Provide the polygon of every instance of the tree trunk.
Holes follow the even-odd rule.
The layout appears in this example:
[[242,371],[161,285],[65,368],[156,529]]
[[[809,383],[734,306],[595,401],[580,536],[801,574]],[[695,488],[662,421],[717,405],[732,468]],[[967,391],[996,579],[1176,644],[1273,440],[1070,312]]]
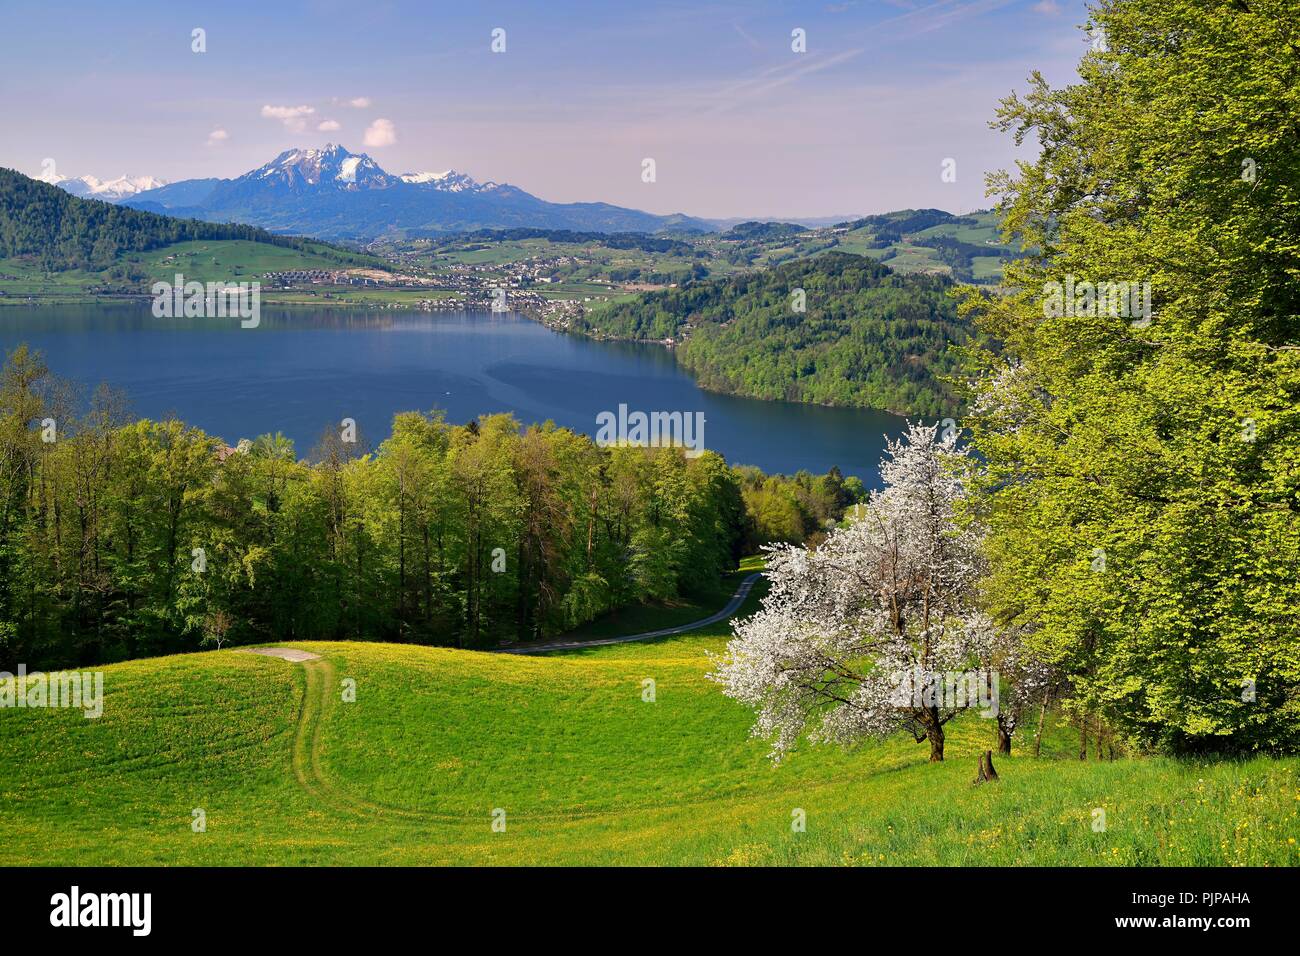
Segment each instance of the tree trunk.
[[931,752],[928,762],[942,762],[944,758],[944,734],[942,726],[938,721],[937,712],[933,712],[929,720],[929,725],[927,731],[927,736],[931,743]]
[[1087,715],[1085,714],[1081,717],[1080,726],[1080,740],[1079,759],[1086,762],[1088,754],[1088,742]]
[[1010,755],[1012,751],[1012,736],[1005,731],[1003,727],[998,726],[998,754]]
[[1039,757],[1041,749],[1041,743],[1045,720],[1045,716],[1048,705],[1050,694],[1045,694],[1043,700],[1040,710],[1040,715],[1035,736],[1034,753],[1035,758]]
[[397,632],[399,642],[407,640],[406,596],[406,514],[405,495],[399,491],[398,500],[398,520],[399,580]]
[[985,782],[993,782],[998,780],[999,778],[993,764],[991,751],[986,750],[980,756],[978,762],[977,775],[973,783],[977,784]]

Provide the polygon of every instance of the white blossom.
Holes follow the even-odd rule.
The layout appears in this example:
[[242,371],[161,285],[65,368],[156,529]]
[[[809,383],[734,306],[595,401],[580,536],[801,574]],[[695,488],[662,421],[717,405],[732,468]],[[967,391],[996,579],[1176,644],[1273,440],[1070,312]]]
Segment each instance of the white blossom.
[[1026,643],[1027,631],[1021,627],[999,627],[987,616],[977,612],[968,618],[971,648],[981,666],[998,676],[1000,689],[997,719],[999,728],[1008,738],[1012,736],[1027,705],[1041,700],[1055,681],[1055,671],[1046,661],[1032,653]]
[[849,527],[832,530],[817,550],[790,545],[768,546],[767,576],[771,588],[758,613],[733,625],[734,636],[711,678],[721,683],[724,693],[757,709],[753,735],[772,741],[774,760],[793,749],[806,733],[814,741],[848,744],[903,729],[932,744],[932,759],[942,759],[943,726],[956,709],[900,703],[896,692],[901,675],[918,672],[931,682],[944,672],[964,669],[976,659],[969,620],[974,613],[975,586],[982,572],[979,527],[959,519],[958,510],[972,462],[953,434],[937,440],[937,427],[912,424],[901,441],[889,441],[882,467],[883,489],[870,495],[864,518]]
[[1044,410],[1052,405],[1051,397],[1035,384],[1028,367],[1018,361],[1013,361],[978,381],[976,393],[971,404],[971,416],[983,421],[1001,433],[1015,434],[1031,423],[1040,419]]

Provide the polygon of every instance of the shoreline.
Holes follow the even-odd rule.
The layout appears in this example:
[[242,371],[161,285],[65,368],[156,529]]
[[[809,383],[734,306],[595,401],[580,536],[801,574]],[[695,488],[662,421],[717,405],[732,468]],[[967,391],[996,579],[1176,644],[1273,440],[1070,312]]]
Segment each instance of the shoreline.
[[[605,335],[590,335],[574,331],[566,323],[549,319],[529,303],[510,306],[510,311],[542,325],[551,331],[591,341],[659,346],[672,353],[676,364],[691,376],[701,390],[714,394],[758,401],[833,409],[874,411],[889,414],[907,420],[920,416],[910,411],[884,407],[771,398],[718,388],[701,382],[696,372],[682,363],[677,347],[682,343],[668,339],[631,339]],[[262,296],[263,305],[281,308],[353,308],[383,310],[395,309],[416,312],[492,312],[491,303],[447,298],[412,301],[363,301],[319,297],[280,299],[264,292]],[[45,301],[29,301],[29,297],[0,296],[0,306],[27,306],[91,305],[107,303],[151,302],[153,297],[147,293],[118,293],[96,294],[83,293],[70,295],[49,294]]]

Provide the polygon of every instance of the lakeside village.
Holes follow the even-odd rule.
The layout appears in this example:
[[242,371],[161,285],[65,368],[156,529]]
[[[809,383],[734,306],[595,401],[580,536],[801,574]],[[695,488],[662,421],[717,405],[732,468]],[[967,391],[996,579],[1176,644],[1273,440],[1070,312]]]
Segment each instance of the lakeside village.
[[[432,294],[428,297],[404,297],[383,303],[383,307],[432,311],[510,311],[527,313],[548,325],[561,330],[566,329],[571,319],[583,313],[583,303],[591,301],[598,296],[573,292],[544,294],[538,287],[553,285],[554,279],[543,273],[544,263],[517,262],[497,265],[455,265],[430,277],[368,269],[302,270],[263,273],[261,278],[265,291],[288,292],[305,292],[324,301],[346,297],[354,289],[372,292],[426,290]],[[610,293],[620,291],[611,285]]]
[[[576,277],[571,274],[586,261],[562,254],[502,263],[448,263],[426,273],[419,264],[394,262],[393,269],[350,266],[263,272],[253,280],[206,283],[198,295],[222,317],[238,313],[232,303],[256,284],[258,297],[270,293],[269,304],[288,305],[318,304],[436,312],[478,311],[522,313],[556,331],[570,332],[573,320],[582,316],[589,305],[621,295],[650,288],[673,288],[675,283],[658,286],[641,286],[594,277]],[[79,292],[103,300],[147,297],[159,304],[158,286],[168,286],[167,300],[186,295],[187,278],[178,270],[174,282],[156,282],[139,289],[107,284],[80,289],[10,294],[0,289],[0,304],[48,305]],[[202,315],[177,301],[169,315]],[[677,344],[673,339],[647,340],[671,348]],[[170,255],[161,262],[174,268],[182,265]],[[226,286],[218,296],[207,286]],[[0,279],[16,280],[20,277],[0,274]]]

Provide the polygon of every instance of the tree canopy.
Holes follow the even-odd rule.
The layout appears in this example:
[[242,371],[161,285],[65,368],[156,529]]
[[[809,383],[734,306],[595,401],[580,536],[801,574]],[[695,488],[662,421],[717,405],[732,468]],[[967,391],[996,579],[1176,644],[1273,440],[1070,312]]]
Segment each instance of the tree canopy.
[[[1008,296],[969,293],[964,308],[1000,346],[973,350],[973,439],[985,459],[991,606],[1001,620],[1023,626],[1073,681],[1075,708],[1107,719],[1140,744],[1184,750],[1269,748],[1294,743],[1300,722],[1300,187],[1300,26],[1293,0],[1112,0],[1094,10],[1094,42],[1073,85],[1055,90],[1035,73],[1028,94],[1004,100],[995,126],[1041,145],[1039,158],[993,178],[1007,232],[1022,234],[1036,254],[1007,266]],[[1150,314],[1125,314],[1096,291],[1117,282],[1150,283]],[[1048,302],[1063,285],[1079,290],[1067,309]]]

